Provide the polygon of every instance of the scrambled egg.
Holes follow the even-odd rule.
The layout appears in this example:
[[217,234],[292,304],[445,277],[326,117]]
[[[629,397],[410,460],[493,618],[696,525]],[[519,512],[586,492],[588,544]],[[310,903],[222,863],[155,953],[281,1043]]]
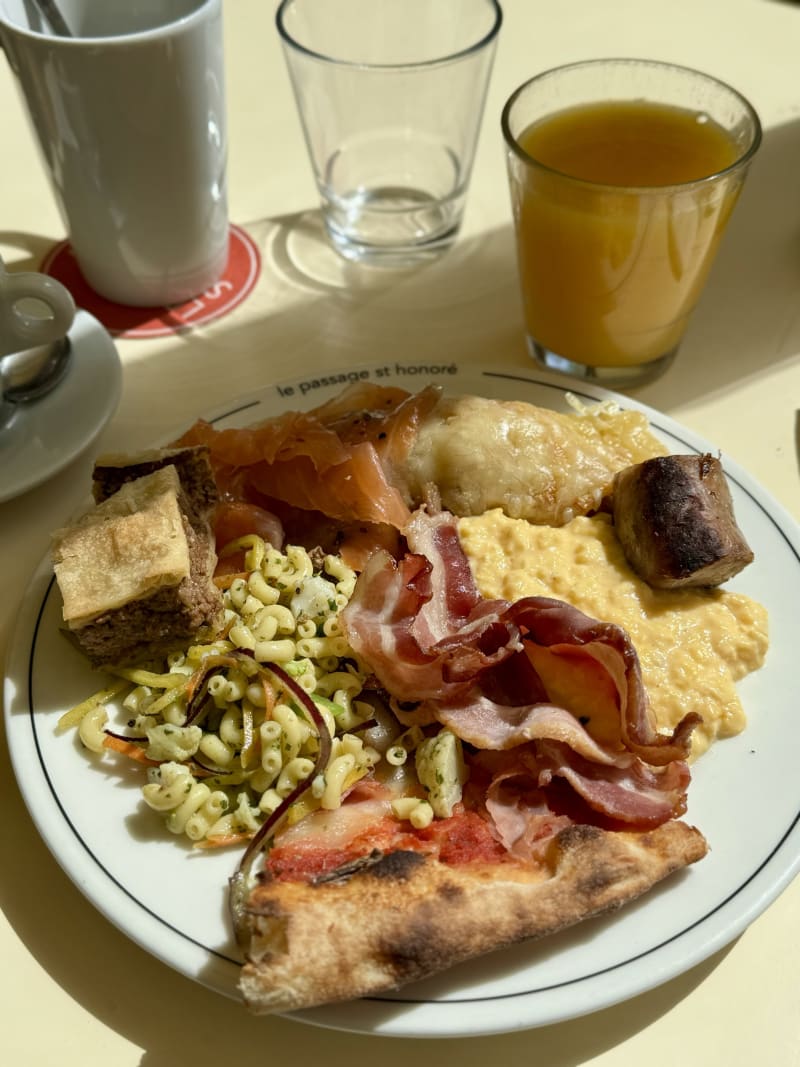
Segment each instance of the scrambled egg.
[[647,585],[629,568],[609,516],[577,517],[564,527],[535,526],[523,520],[509,518],[498,508],[481,516],[459,519],[459,535],[482,595],[511,601],[530,595],[554,597],[568,602],[594,618],[616,623],[626,629],[639,655],[644,680],[659,729],[673,728],[688,711],[699,711],[704,721],[693,734],[692,758],[701,755],[715,739],[740,733],[747,721],[734,683],[763,664],[768,644],[766,609],[745,595],[721,589],[656,590]]

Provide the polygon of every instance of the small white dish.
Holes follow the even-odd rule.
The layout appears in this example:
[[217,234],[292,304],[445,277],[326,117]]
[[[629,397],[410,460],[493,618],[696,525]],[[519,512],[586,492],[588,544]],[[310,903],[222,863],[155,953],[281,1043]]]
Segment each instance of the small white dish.
[[72,347],[71,364],[62,382],[49,394],[30,404],[20,405],[7,424],[0,431],[0,502],[7,501],[44,482],[68,465],[93,442],[116,409],[121,394],[122,372],[119,356],[113,341],[103,326],[90,313],[80,310],[68,334]]

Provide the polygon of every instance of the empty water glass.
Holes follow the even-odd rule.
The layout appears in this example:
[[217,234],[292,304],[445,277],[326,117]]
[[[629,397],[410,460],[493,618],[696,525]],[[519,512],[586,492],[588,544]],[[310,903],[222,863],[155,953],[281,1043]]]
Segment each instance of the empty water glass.
[[334,247],[349,260],[395,266],[411,264],[448,248],[460,228],[502,14],[495,0],[282,0],[276,17],[320,197],[325,225]]

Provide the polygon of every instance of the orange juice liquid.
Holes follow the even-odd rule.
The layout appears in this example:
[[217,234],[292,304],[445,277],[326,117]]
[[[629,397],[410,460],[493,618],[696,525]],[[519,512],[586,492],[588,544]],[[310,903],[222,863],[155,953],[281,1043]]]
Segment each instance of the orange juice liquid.
[[531,125],[517,139],[519,146],[543,168],[511,158],[510,173],[527,332],[539,345],[567,359],[598,367],[632,366],[656,359],[676,349],[705,280],[739,191],[744,172],[699,182],[731,166],[741,153],[725,129],[695,112],[660,104],[638,101],[601,103],[570,108]]

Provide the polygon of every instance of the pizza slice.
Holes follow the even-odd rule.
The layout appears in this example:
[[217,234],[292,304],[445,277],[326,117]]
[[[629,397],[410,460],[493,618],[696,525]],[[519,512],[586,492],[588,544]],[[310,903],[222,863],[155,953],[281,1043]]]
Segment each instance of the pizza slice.
[[[256,1013],[294,1010],[389,991],[481,954],[547,934],[625,904],[707,853],[703,834],[682,820],[690,777],[686,757],[697,716],[687,715],[670,734],[657,731],[642,685],[637,655],[624,632],[552,599],[531,597],[513,604],[482,599],[475,588],[452,515],[421,510],[405,530],[410,552],[399,562],[386,553],[375,552],[340,617],[350,646],[374,671],[375,683],[412,740],[414,768],[398,765],[397,774],[360,780],[337,808],[312,811],[291,826],[280,826],[281,810],[274,812],[276,832],[258,875],[251,876],[258,840],[248,850],[231,887],[234,921],[245,956],[240,985],[246,1004]],[[594,695],[592,715],[577,717],[569,710],[569,686],[590,687]],[[320,743],[320,768],[329,763]],[[286,798],[286,811],[300,794]]]
[[556,832],[537,861],[515,860],[509,855],[486,859],[466,848],[458,861],[443,862],[437,855],[402,846],[394,850],[373,849],[361,858],[314,877],[282,877],[271,872],[251,891],[247,906],[246,958],[239,985],[248,1008],[257,1014],[288,1011],[385,992],[447,969],[456,964],[524,940],[541,937],[634,900],[671,873],[703,857],[707,846],[700,831],[675,819],[649,831],[608,831],[592,825],[572,824]]

